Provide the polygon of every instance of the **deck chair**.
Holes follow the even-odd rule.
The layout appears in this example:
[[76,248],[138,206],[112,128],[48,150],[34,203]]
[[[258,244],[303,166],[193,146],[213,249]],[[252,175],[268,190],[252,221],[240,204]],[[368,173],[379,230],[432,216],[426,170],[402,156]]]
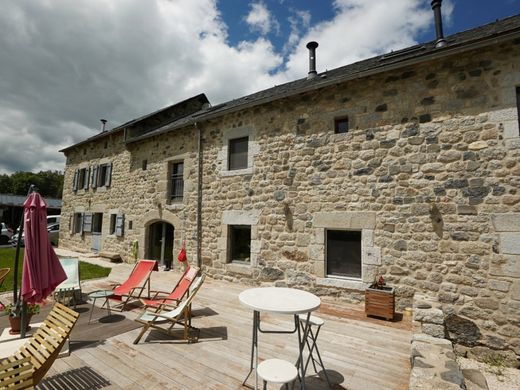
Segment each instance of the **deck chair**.
[[[0,268],[0,288],[3,284],[3,283],[10,271],[10,268]],[[3,306],[3,304],[0,300],[0,304],[2,304]]]
[[121,284],[115,286],[113,290],[113,295],[108,298],[112,300],[119,301],[120,303],[115,305],[121,306],[120,311],[123,311],[128,303],[132,299],[139,299],[146,287],[148,292],[147,298],[150,298],[150,277],[152,271],[158,271],[158,265],[156,260],[140,260],[134,267],[128,279]]
[[199,267],[188,267],[183,274],[173,289],[170,293],[163,291],[151,291],[155,294],[149,299],[140,299],[145,306],[159,308],[165,306],[171,306],[171,308],[175,308],[186,295],[189,295],[189,290],[200,271]]
[[[168,311],[151,311],[145,310],[135,321],[143,324],[141,331],[133,343],[137,344],[145,333],[151,328],[159,330],[171,336],[172,336],[172,329],[177,323],[184,328],[183,339],[189,342],[195,342],[198,338],[199,330],[191,325],[191,305],[193,300],[205,279],[205,275],[204,274],[197,277],[195,281],[193,282],[189,296],[180,302],[179,305],[172,310]],[[195,331],[196,335],[195,337],[190,336],[190,331]],[[164,327],[164,325],[169,325],[168,327]]]
[[0,361],[0,388],[8,388],[19,389],[30,388],[39,384],[58,356],[79,317],[79,313],[57,302],[47,317],[31,338],[13,355]]
[[79,267],[79,260],[72,258],[66,258],[64,259],[60,259],[61,264],[67,276],[67,279],[59,285],[56,289],[54,293],[54,297],[56,301],[65,304],[64,302],[68,299],[67,303],[69,304],[72,302],[75,309],[77,304],[76,297],[78,294],[81,298],[81,289]]

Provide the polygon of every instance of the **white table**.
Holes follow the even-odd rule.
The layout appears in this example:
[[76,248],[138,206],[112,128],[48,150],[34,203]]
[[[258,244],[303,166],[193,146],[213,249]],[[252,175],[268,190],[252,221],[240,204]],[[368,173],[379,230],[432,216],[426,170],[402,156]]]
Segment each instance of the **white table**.
[[[291,288],[265,287],[261,288],[254,288],[246,290],[239,294],[239,301],[245,306],[253,309],[253,329],[250,370],[242,385],[244,385],[254,369],[255,371],[255,389],[257,389],[258,378],[258,374],[256,369],[258,365],[258,332],[265,333],[275,333],[279,334],[298,333],[299,353],[298,368],[301,380],[301,388],[305,390],[305,368],[303,356],[302,356],[306,338],[309,330],[309,320],[311,312],[319,308],[321,303],[320,298],[313,294],[305,291]],[[271,330],[262,330],[260,327],[260,312],[294,315],[294,330],[279,331]],[[300,330],[298,315],[307,314],[303,334]]]

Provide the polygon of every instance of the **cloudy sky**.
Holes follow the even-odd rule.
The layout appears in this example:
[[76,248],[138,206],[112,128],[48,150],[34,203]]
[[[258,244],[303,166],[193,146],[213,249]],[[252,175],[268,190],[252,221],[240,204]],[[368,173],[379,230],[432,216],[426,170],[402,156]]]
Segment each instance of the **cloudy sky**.
[[[18,171],[64,170],[64,157],[58,150],[100,132],[100,118],[107,118],[109,128],[202,92],[215,104],[295,79],[306,76],[308,63],[306,41],[315,40],[320,44],[317,54],[318,71],[330,69],[391,50],[434,39],[433,19],[429,0],[219,0],[0,0],[0,174]],[[446,35],[520,12],[520,0],[445,0],[443,6]]]

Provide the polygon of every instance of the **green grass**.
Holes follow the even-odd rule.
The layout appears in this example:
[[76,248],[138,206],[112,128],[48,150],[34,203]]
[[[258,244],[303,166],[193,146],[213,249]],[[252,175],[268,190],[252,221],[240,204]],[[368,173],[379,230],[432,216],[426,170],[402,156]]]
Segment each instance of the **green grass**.
[[[7,276],[0,288],[0,292],[12,291],[13,287],[14,268],[15,248],[0,248],[0,268],[11,268],[11,272]],[[81,280],[85,280],[105,277],[109,275],[111,269],[80,261],[80,272]],[[18,289],[21,285],[21,277],[23,260],[24,250],[20,247],[18,280]]]

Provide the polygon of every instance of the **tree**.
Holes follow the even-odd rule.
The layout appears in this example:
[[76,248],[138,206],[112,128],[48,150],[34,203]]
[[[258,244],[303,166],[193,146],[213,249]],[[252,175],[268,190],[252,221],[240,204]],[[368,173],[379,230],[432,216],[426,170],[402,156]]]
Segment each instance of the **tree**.
[[63,188],[63,173],[59,171],[41,171],[37,173],[19,171],[10,176],[6,175],[0,175],[0,193],[5,193],[17,195],[27,195],[30,185],[33,184],[37,187],[41,195],[45,197],[61,199]]

